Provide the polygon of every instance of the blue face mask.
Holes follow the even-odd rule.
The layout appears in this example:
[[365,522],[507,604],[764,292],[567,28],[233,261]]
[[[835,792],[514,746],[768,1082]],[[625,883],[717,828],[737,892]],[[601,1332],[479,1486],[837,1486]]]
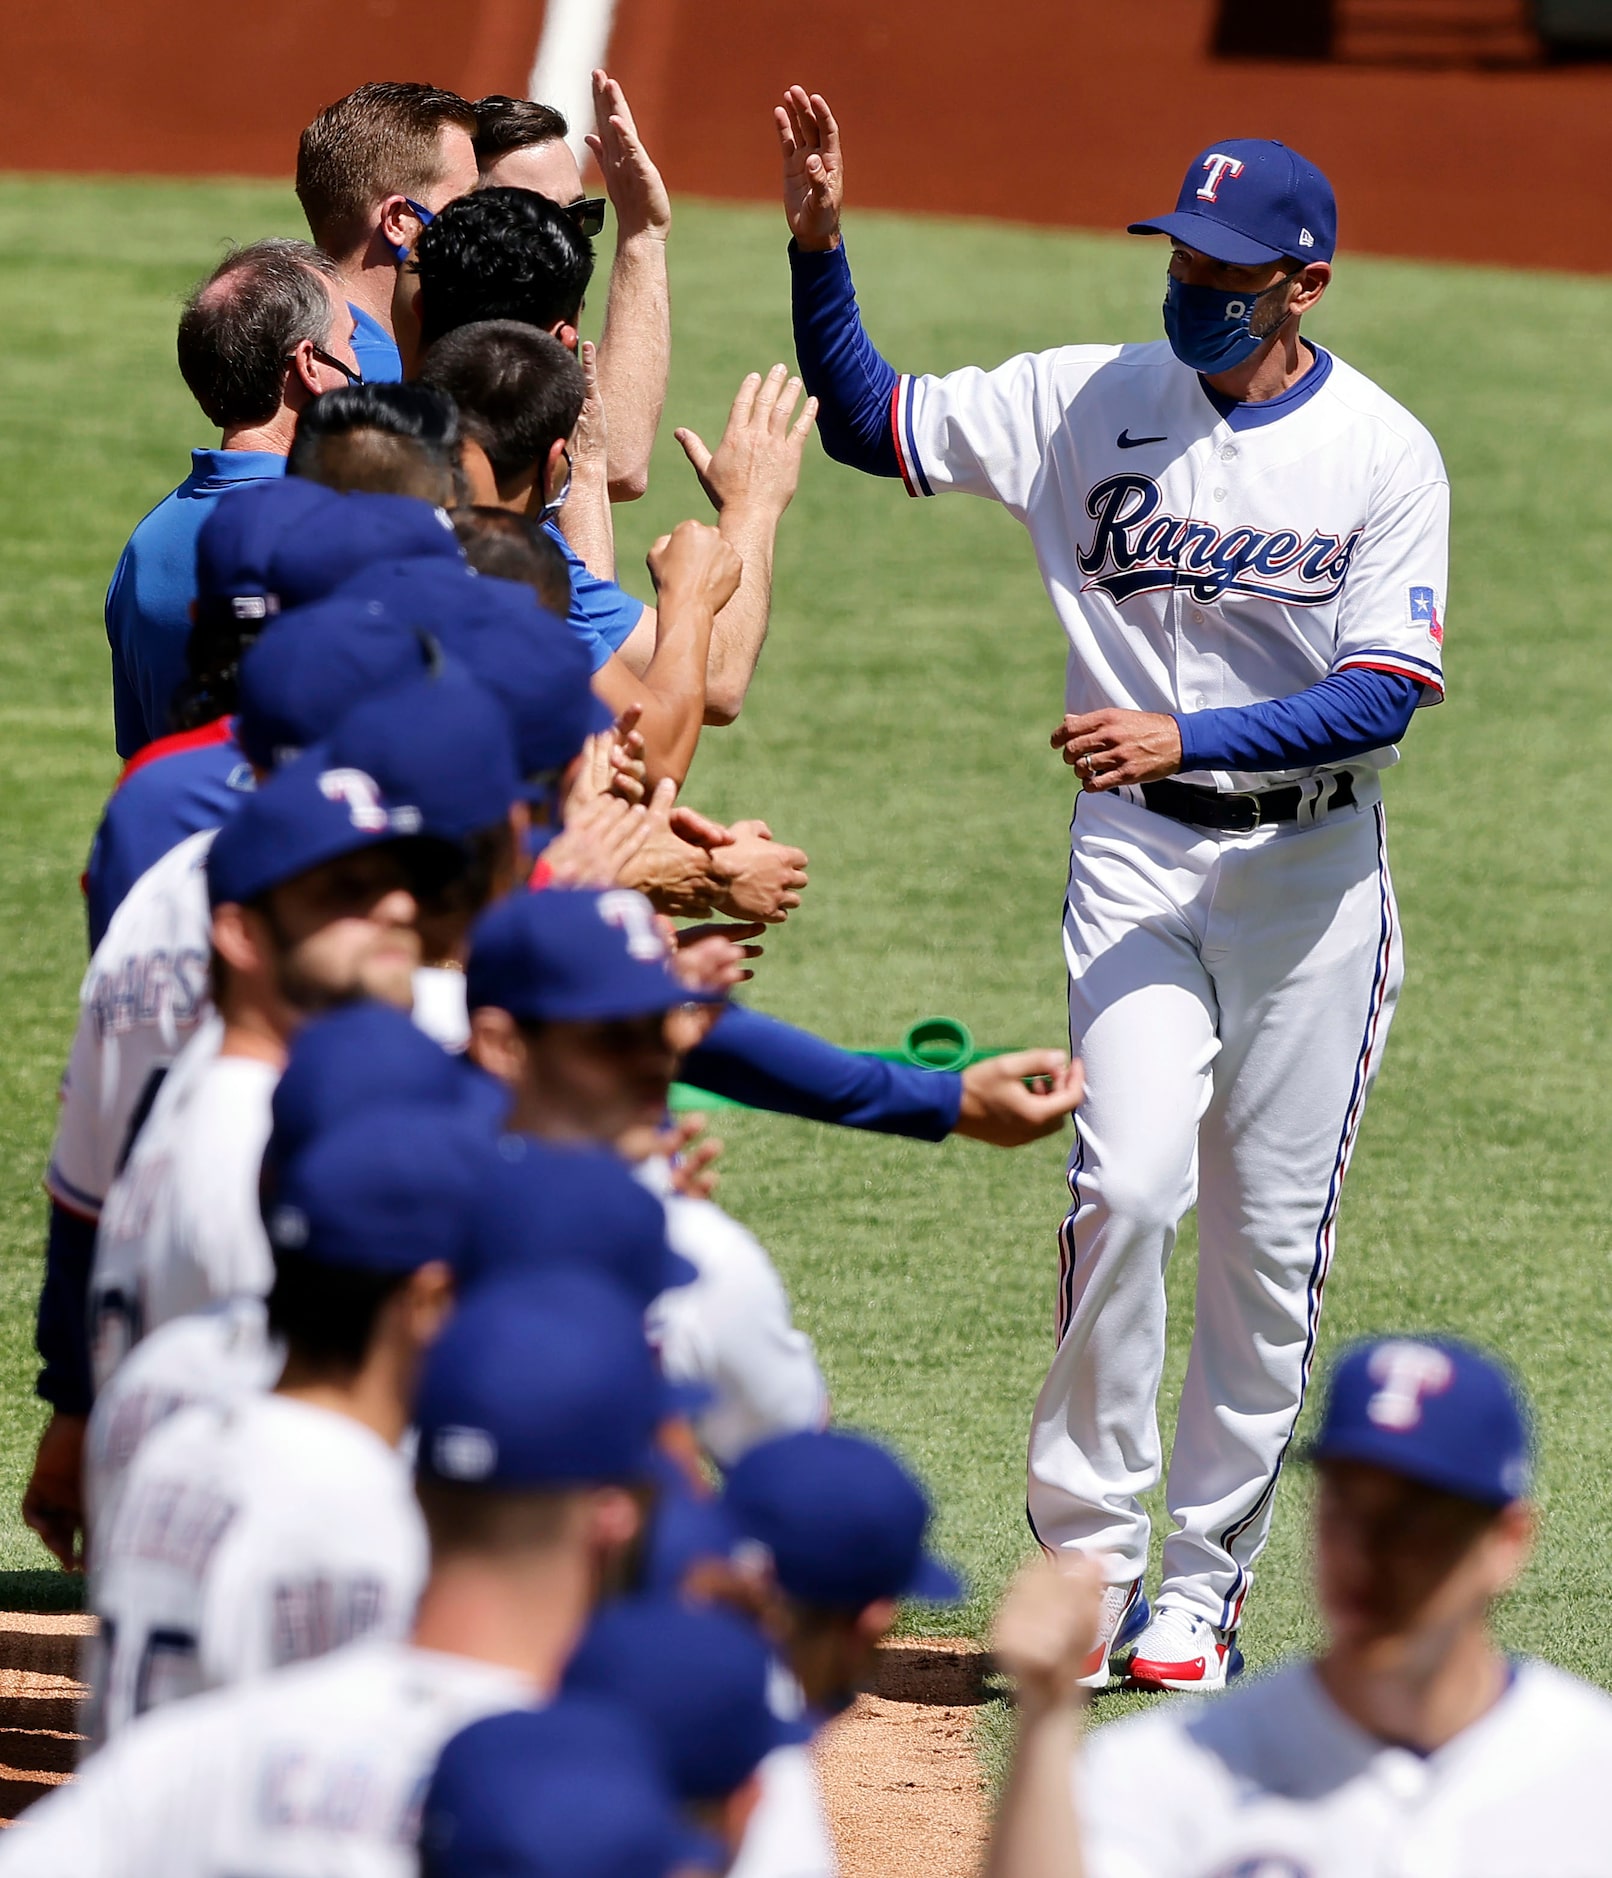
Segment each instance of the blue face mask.
[[1259,293],[1239,293],[1186,284],[1169,276],[1163,307],[1163,324],[1171,349],[1183,364],[1204,375],[1213,375],[1230,370],[1249,359],[1271,335],[1255,335],[1249,326],[1258,301],[1294,277],[1289,274]]

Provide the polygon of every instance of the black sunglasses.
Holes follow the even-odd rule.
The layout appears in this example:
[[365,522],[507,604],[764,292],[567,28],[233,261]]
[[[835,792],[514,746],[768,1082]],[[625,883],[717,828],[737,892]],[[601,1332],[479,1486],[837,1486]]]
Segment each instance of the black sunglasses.
[[565,211],[574,221],[580,233],[590,238],[597,238],[604,230],[607,199],[581,197],[569,203],[562,205]]
[[[310,345],[310,350],[313,357],[321,363],[340,372],[346,377],[349,387],[362,387],[365,382],[361,371],[354,369],[316,345]],[[286,362],[293,360],[296,355],[294,351],[285,355]]]

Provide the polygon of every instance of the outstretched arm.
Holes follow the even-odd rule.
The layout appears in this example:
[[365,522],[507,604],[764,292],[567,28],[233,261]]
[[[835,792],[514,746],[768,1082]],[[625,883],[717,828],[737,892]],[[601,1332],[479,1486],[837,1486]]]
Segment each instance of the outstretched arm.
[[666,250],[671,214],[668,193],[640,138],[620,84],[598,69],[592,75],[596,128],[586,139],[616,212],[617,240],[600,349],[599,372],[609,423],[609,487],[612,501],[637,500],[647,488],[651,454],[666,396],[670,349],[669,289]]
[[808,391],[820,401],[820,431],[829,456],[870,473],[894,477],[901,473],[891,427],[897,372],[877,353],[862,326],[840,231],[844,170],[838,127],[824,98],[792,85],[774,115],[783,159],[783,201],[793,240],[790,247],[793,321],[798,362]]

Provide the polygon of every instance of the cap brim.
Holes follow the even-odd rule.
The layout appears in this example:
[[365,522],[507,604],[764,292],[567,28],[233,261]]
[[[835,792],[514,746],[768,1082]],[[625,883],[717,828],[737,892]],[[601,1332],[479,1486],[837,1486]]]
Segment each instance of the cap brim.
[[905,1598],[933,1603],[957,1603],[967,1596],[966,1583],[958,1574],[930,1555],[923,1554],[912,1578],[900,1594]]
[[1130,224],[1127,231],[1135,235],[1164,235],[1225,264],[1237,266],[1264,265],[1286,258],[1283,250],[1252,239],[1216,219],[1178,211],[1157,220]]
[[1442,1468],[1432,1461],[1406,1454],[1403,1442],[1391,1434],[1376,1436],[1366,1429],[1350,1435],[1312,1442],[1301,1450],[1300,1458],[1304,1463],[1351,1462],[1372,1466],[1403,1479],[1475,1504],[1498,1508],[1527,1496],[1497,1491],[1492,1482],[1477,1481],[1452,1468]]
[[668,987],[650,986],[639,992],[624,994],[601,993],[558,999],[550,1003],[526,1005],[523,1000],[518,1010],[513,1003],[501,1006],[519,1020],[542,1022],[608,1022],[667,1012],[688,1004],[710,1004],[726,1002],[727,992],[694,990],[674,984]]

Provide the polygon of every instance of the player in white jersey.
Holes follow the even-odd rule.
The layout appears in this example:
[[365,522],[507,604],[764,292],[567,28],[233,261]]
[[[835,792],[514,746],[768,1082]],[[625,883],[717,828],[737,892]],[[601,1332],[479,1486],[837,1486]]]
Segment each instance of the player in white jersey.
[[184,1408],[144,1440],[127,1474],[116,1515],[93,1534],[89,1603],[101,1621],[92,1685],[92,1741],[102,1741],[162,1702],[299,1662],[369,1633],[399,1637],[407,1628],[425,1572],[425,1537],[400,1445],[410,1422],[420,1361],[449,1307],[475,1200],[494,1156],[490,1140],[436,1107],[380,1106],[352,1116],[277,1169],[266,1211],[275,1264],[267,1327],[287,1353],[276,1389]]
[[417,681],[353,711],[331,738],[270,778],[218,836],[208,856],[218,1037],[216,1056],[192,1072],[192,1061],[214,1038],[211,1028],[198,1035],[173,1069],[103,1210],[91,1287],[91,1319],[99,1380],[149,1328],[223,1295],[266,1289],[269,1272],[260,1224],[255,1247],[243,1215],[253,1210],[271,1097],[295,1029],[317,1012],[365,995],[409,1010],[420,953],[420,886],[463,867],[462,843],[478,828],[507,820],[517,785],[512,741],[503,707],[460,673]]
[[1165,1352],[1164,1272],[1183,1213],[1198,1206],[1199,1259],[1193,1345],[1175,1432],[1159,1607],[1130,1658],[1132,1679],[1157,1687],[1217,1687],[1239,1664],[1235,1634],[1308,1378],[1344,1179],[1401,982],[1402,960],[1379,783],[1417,706],[1440,698],[1449,487],[1428,432],[1386,393],[1299,332],[1330,280],[1337,214],[1329,184],[1281,144],[1230,139],[1193,159],[1174,214],[1132,229],[1170,239],[1164,343],[1062,347],[943,377],[899,376],[862,332],[839,228],[844,174],[836,126],[823,99],[792,88],[779,112],[798,349],[830,455],[903,480],[915,496],[956,490],[996,499],[1024,524],[1069,648],[1065,717],[1052,739],[1081,778],[1063,930],[1073,1045],[1088,1082],[1069,1173],[1074,1204],[1062,1231],[1056,1355],[1032,1419],[1027,1508],[1042,1546],[1100,1556],[1111,1579],[1106,1623],[1089,1672],[1097,1684],[1145,1621],[1149,1523],[1140,1503],[1162,1468],[1155,1406]]
[[[508,1084],[512,1093],[510,1130],[556,1146],[587,1143],[612,1149],[641,1172],[651,1190],[664,1194],[668,1181],[664,1162],[656,1160],[678,1056],[670,1014],[697,996],[675,976],[648,902],[632,891],[551,889],[506,900],[488,911],[474,928],[466,976],[474,1060]],[[708,1451],[725,1466],[758,1440],[800,1428],[820,1428],[827,1416],[827,1393],[809,1338],[794,1327],[783,1287],[759,1243],[709,1201],[673,1197],[667,1200],[667,1226],[674,1248],[696,1269],[696,1281],[667,1292],[654,1306],[650,1320],[669,1374],[677,1381],[705,1386],[714,1399],[693,1418]]]
[[1037,1566],[1012,1589],[999,1617],[994,1653],[1020,1683],[1020,1741],[987,1867],[988,1878],[1529,1878],[1603,1878],[1612,1871],[1600,1786],[1612,1757],[1612,1703],[1604,1693],[1537,1661],[1507,1659],[1492,1640],[1489,1612],[1524,1570],[1533,1536],[1527,1410],[1500,1366],[1467,1345],[1403,1336],[1358,1346],[1339,1361],[1312,1456],[1320,1478],[1315,1524],[1316,1588],[1329,1639],[1321,1655],[1259,1677],[1225,1697],[1104,1727],[1078,1745],[1081,1669],[1100,1620],[1100,1574],[1089,1564],[1074,1578]]
[[128,1356],[96,1398],[88,1420],[83,1449],[82,1479],[86,1558],[93,1549],[94,1532],[114,1521],[129,1467],[146,1437],[181,1409],[203,1403],[219,1407],[272,1388],[283,1366],[284,1348],[269,1335],[265,1300],[241,1295],[170,1322],[141,1342]]
[[410,1641],[365,1640],[311,1663],[193,1699],[146,1718],[93,1758],[78,1779],[31,1808],[25,1829],[0,1840],[0,1874],[130,1878],[414,1878],[418,1801],[442,1743],[476,1717],[549,1699],[599,1592],[640,1529],[638,1486],[652,1471],[655,1433],[669,1402],[632,1299],[588,1272],[557,1272],[489,1284],[466,1298],[428,1354],[417,1404],[419,1490],[432,1559]]

